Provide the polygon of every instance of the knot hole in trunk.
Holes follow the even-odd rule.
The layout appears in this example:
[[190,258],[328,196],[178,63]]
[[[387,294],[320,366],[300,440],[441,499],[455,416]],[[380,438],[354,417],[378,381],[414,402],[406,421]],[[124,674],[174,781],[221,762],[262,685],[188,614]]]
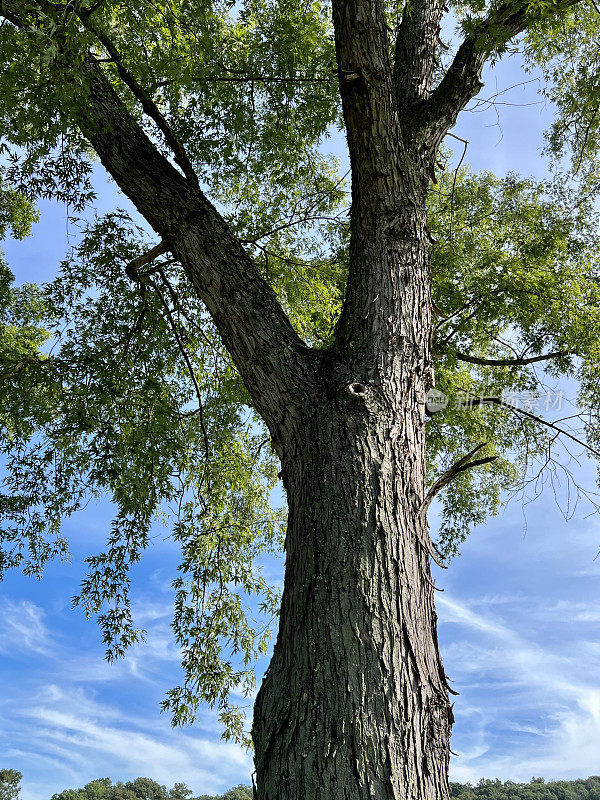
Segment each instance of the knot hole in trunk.
[[354,382],[347,385],[347,392],[351,395],[357,397],[365,397],[367,393],[367,388],[365,384],[358,382]]

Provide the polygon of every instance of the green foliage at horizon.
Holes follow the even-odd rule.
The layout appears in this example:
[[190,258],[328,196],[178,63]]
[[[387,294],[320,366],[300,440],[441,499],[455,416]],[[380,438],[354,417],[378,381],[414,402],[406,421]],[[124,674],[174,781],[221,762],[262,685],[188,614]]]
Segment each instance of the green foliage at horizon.
[[[600,777],[592,776],[586,779],[550,781],[534,777],[530,782],[524,783],[486,779],[481,779],[477,784],[450,782],[450,797],[456,800],[600,800]],[[95,779],[79,789],[66,789],[53,795],[49,800],[252,800],[252,790],[250,786],[241,785],[217,796],[204,794],[197,796],[183,783],[177,783],[170,789],[151,779],[141,777],[129,782],[113,782],[110,778]],[[23,776],[14,770],[2,769],[0,773],[0,800],[18,800],[19,784]]]
[[[592,776],[586,779],[547,781],[542,778],[532,778],[530,782],[524,783],[486,779],[481,779],[477,784],[450,782],[450,797],[454,800],[600,800],[600,777]],[[172,790],[147,778],[138,778],[132,781],[113,783],[109,777],[92,781],[80,789],[67,789],[52,796],[51,800],[252,800],[252,790],[250,786],[241,785],[217,796],[204,794],[197,796],[183,783],[176,783]],[[0,799],[5,800],[17,800],[17,794],[1,795],[3,775],[9,775],[11,787],[17,786],[22,776],[13,770],[0,770]],[[11,776],[17,776],[16,785]]]
[[20,772],[12,769],[4,769],[0,769],[0,800],[18,800],[20,788],[20,783],[23,776]]
[[132,781],[124,782],[118,781],[114,783],[108,778],[93,780],[80,789],[68,789],[53,795],[50,800],[252,800],[251,787],[238,786],[218,796],[210,796],[206,795],[194,796],[192,791],[183,783],[177,783],[170,789],[148,778],[138,778]]
[[542,778],[534,778],[528,783],[483,779],[474,785],[468,784],[450,783],[450,797],[456,800],[600,800],[600,777],[592,776],[588,778],[569,781],[546,781]]

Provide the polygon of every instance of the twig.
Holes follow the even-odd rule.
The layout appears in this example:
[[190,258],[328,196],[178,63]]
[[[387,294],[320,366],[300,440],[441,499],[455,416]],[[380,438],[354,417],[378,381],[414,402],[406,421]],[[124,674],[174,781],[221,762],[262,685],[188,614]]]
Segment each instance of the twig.
[[467,454],[457,461],[445,472],[436,480],[429,490],[423,502],[422,511],[426,511],[429,506],[437,494],[460,473],[469,469],[486,464],[491,463],[496,460],[499,456],[491,456],[478,459],[471,461],[471,458],[484,447],[488,444],[484,442],[479,444]]
[[498,405],[508,409],[513,413],[522,415],[550,428],[565,436],[581,446],[600,459],[600,452],[596,450],[582,440],[563,429],[558,427],[556,424],[546,420],[530,412],[524,410],[504,401],[500,398],[495,396],[487,397],[473,397],[469,400],[462,403],[463,406],[470,407],[480,405]]
[[239,240],[241,244],[255,244],[261,239],[265,238],[283,230],[292,227],[305,224],[309,222],[318,221],[328,221],[335,222],[343,227],[348,228],[346,224],[336,217],[328,216],[308,216],[303,218],[284,223],[251,239],[241,239]]
[[207,464],[210,459],[210,444],[205,422],[203,400],[190,357],[182,340],[176,323],[172,315],[171,310],[160,289],[154,282],[150,280],[150,284],[155,291],[163,307],[169,324],[174,334],[178,347],[186,365],[189,374],[193,384],[199,405],[198,409],[199,417],[204,442]]
[[167,144],[173,153],[176,162],[182,170],[185,176],[195,187],[199,186],[198,178],[181,142],[174,132],[154,101],[146,92],[134,76],[123,63],[119,52],[109,37],[90,20],[90,14],[81,10],[76,13],[83,25],[98,39],[115,63],[119,76],[140,103],[144,112],[153,120],[165,138]]
[[466,155],[468,146],[468,141],[448,131],[447,135],[462,142],[464,146],[463,152],[454,173],[451,195],[450,214],[450,225],[449,238],[452,239],[453,231],[453,221],[454,209],[455,191],[458,173]]

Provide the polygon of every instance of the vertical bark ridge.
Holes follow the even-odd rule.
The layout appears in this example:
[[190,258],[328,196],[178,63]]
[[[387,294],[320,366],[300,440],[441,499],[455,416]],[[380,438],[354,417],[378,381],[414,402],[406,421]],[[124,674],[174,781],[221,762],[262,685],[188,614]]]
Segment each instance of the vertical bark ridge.
[[301,441],[293,459],[284,459],[283,472],[289,504],[286,575],[280,627],[274,655],[256,702],[253,735],[256,746],[258,800],[444,800],[447,796],[447,773],[451,711],[436,639],[434,603],[428,553],[421,543],[426,524],[420,511],[425,485],[423,471],[424,422],[411,376],[410,362],[405,359],[387,384],[377,378],[353,394],[346,370],[329,384],[327,398],[309,410],[303,420]]
[[428,176],[412,149],[406,143],[406,133],[400,125],[397,99],[394,92],[389,40],[383,3],[378,0],[333,0],[333,17],[340,88],[352,175],[352,195],[349,273],[344,306],[337,330],[337,340],[340,350],[350,351],[352,357],[374,368],[380,355],[395,350],[401,339],[411,341],[418,349],[422,345],[414,331],[403,329],[407,320],[414,318],[408,307],[405,314],[402,304],[423,306],[426,329],[428,311],[426,255],[422,246],[425,221],[423,213]]

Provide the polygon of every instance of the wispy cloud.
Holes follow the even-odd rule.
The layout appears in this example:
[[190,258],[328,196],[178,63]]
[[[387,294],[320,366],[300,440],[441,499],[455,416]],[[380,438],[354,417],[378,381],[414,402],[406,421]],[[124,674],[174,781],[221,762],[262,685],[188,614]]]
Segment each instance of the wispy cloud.
[[69,691],[57,686],[47,686],[38,696],[38,702],[24,713],[32,722],[30,747],[50,758],[62,757],[63,768],[83,781],[107,774],[122,776],[129,778],[145,775],[170,785],[176,777],[199,791],[217,792],[237,781],[241,773],[249,775],[252,770],[250,756],[237,745],[213,740],[207,736],[195,735],[171,729],[166,720],[150,720],[128,715],[122,709],[99,702],[84,690]]
[[34,653],[40,655],[50,655],[51,647],[49,632],[44,622],[45,613],[42,609],[33,603],[26,600],[16,602],[4,598],[0,603],[0,652],[10,655],[17,653]]
[[0,651],[27,658],[26,683],[0,698],[0,751],[8,764],[24,772],[23,800],[42,800],[69,786],[79,786],[102,775],[124,780],[144,775],[169,785],[179,780],[189,784],[197,793],[221,793],[237,783],[248,780],[253,768],[250,756],[236,744],[220,741],[221,727],[216,714],[206,709],[196,727],[184,730],[171,728],[169,716],[160,714],[159,704],[165,692],[177,682],[179,655],[169,625],[172,608],[154,600],[140,600],[136,606],[137,616],[148,632],[147,639],[116,664],[105,663],[97,637],[78,641],[79,648],[57,626],[65,624],[60,612],[56,618],[31,602],[4,599],[0,606]]
[[[551,777],[582,777],[598,770],[597,760],[600,749],[600,691],[590,679],[589,663],[583,659],[576,643],[568,655],[558,651],[551,639],[544,645],[534,641],[504,622],[462,601],[445,596],[438,601],[442,622],[461,626],[453,644],[447,649],[447,665],[461,678],[457,682],[462,693],[454,707],[458,718],[463,717],[458,739],[465,746],[452,745],[461,752],[452,765],[453,780],[475,781],[484,776],[526,781],[536,774]],[[486,675],[485,697],[478,690],[477,679]],[[519,721],[519,717],[536,719],[536,724]]]

